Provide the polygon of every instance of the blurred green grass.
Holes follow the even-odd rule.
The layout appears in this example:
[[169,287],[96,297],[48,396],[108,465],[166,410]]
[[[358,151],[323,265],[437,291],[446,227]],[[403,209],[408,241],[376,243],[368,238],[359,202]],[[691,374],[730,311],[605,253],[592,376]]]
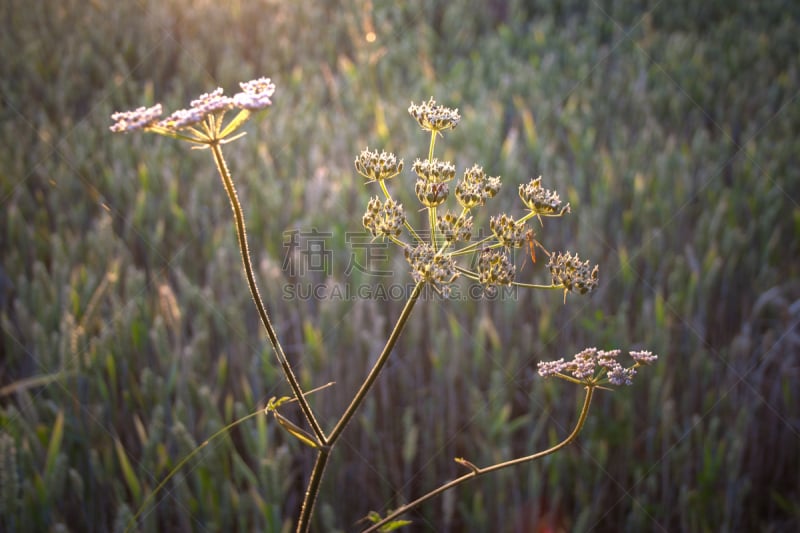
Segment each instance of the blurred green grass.
[[[549,248],[571,248],[601,264],[601,286],[592,297],[562,300],[559,293],[522,293],[517,301],[426,302],[417,309],[371,399],[346,434],[324,484],[318,516],[319,531],[352,530],[367,512],[396,506],[461,473],[451,458],[462,455],[479,465],[544,448],[564,435],[577,412],[575,390],[534,377],[537,361],[570,355],[588,345],[651,348],[662,357],[632,388],[599,397],[578,445],[537,464],[502,473],[434,501],[412,517],[419,531],[528,531],[536,523],[569,530],[794,531],[800,523],[800,405],[797,388],[800,366],[800,206],[799,6],[782,2],[540,2],[504,1],[287,3],[279,2],[12,0],[1,5],[0,149],[0,530],[117,531],[176,462],[218,429],[288,391],[258,326],[242,277],[227,206],[209,157],[168,140],[142,135],[111,136],[109,113],[161,101],[171,109],[219,85],[233,91],[238,81],[267,74],[279,85],[274,107],[226,152],[241,193],[260,279],[282,339],[307,388],[335,379],[337,385],[311,398],[325,421],[339,415],[382,345],[403,302],[284,301],[283,244],[285,230],[330,230],[337,245],[331,280],[313,272],[310,281],[354,285],[382,282],[361,273],[342,276],[351,253],[343,234],[357,230],[370,191],[355,175],[351,161],[365,145],[394,151],[408,163],[425,152],[428,143],[405,113],[409,100],[435,99],[461,110],[463,122],[436,147],[461,168],[476,162],[505,181],[495,209],[516,207],[516,185],[540,174],[574,206],[572,216],[547,223],[538,236]],[[209,447],[172,482],[140,523],[144,530],[287,531],[299,504],[312,456],[261,416]],[[543,281],[543,266],[528,266],[522,274]],[[397,257],[398,283],[411,280]]]

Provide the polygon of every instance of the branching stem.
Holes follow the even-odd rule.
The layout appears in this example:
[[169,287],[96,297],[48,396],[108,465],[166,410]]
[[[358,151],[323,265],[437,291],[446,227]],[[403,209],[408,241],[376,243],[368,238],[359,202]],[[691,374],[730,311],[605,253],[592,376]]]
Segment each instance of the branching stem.
[[346,426],[363,402],[370,389],[376,380],[401,334],[414,306],[420,295],[424,282],[419,282],[415,286],[400,315],[380,355],[358,391],[330,434],[324,442],[328,445],[320,449],[309,480],[296,531],[300,533],[307,533],[310,529],[314,505],[319,491],[325,468],[332,450]]
[[370,372],[348,407],[328,437],[328,444],[333,445],[336,441],[347,424],[360,406],[379,374],[401,334],[414,306],[420,295],[425,282],[417,283],[407,301],[395,326],[382,351]]
[[469,462],[471,472],[442,485],[413,501],[400,507],[362,532],[367,533],[377,531],[383,526],[422,504],[426,501],[470,480],[492,472],[538,459],[556,452],[569,444],[577,438],[586,420],[594,392],[594,387],[586,387],[586,395],[583,406],[574,429],[565,440],[546,450],[527,456],[507,461],[482,468],[477,468]]

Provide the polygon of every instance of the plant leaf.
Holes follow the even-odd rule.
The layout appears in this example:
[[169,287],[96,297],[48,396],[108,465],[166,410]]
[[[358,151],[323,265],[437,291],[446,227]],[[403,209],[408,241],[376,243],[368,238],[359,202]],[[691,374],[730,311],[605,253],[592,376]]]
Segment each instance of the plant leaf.
[[409,520],[394,520],[380,527],[379,530],[382,533],[390,532],[405,526],[413,523]]
[[59,411],[54,423],[47,452],[44,472],[46,481],[49,481],[56,462],[63,438],[64,420],[64,416],[63,411]]
[[128,458],[125,450],[119,438],[115,438],[115,446],[120,466],[122,470],[123,476],[134,498],[134,501],[139,501],[141,493],[141,487],[131,464]]
[[274,409],[272,412],[275,418],[282,427],[292,435],[305,444],[315,449],[319,448],[319,444],[313,436],[298,426],[281,415]]

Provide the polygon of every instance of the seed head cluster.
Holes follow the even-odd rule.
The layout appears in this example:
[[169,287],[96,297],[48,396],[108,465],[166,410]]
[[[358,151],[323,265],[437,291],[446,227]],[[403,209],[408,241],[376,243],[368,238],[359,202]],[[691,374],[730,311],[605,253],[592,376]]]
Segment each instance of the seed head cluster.
[[419,201],[426,207],[432,208],[437,207],[445,202],[449,194],[449,188],[447,183],[441,182],[441,183],[425,181],[424,179],[418,179],[415,184],[415,192]]
[[412,165],[412,169],[419,177],[422,180],[429,183],[443,183],[452,180],[455,175],[455,167],[452,162],[444,161],[440,161],[435,158],[429,161],[417,159]]
[[569,204],[562,206],[562,202],[557,192],[552,190],[546,189],[541,186],[541,176],[525,184],[519,186],[519,195],[524,204],[532,211],[537,214],[548,215],[559,213],[569,212]]
[[393,153],[382,151],[380,153],[365,148],[355,160],[355,167],[358,173],[370,182],[389,179],[401,173],[403,169],[404,164],[402,159],[398,160]]
[[400,235],[406,218],[402,205],[391,199],[387,199],[383,204],[378,197],[373,197],[368,204],[367,210],[362,219],[364,227],[375,237],[396,237]]
[[551,254],[547,266],[550,271],[553,285],[560,285],[567,291],[576,292],[582,294],[590,292],[596,288],[598,281],[598,266],[591,267],[588,260],[581,262],[577,254],[572,255],[568,252],[564,253],[560,252],[556,254]]
[[[369,182],[379,182],[386,198],[384,203],[376,197],[371,199],[362,220],[365,227],[375,237],[387,237],[402,246],[401,232],[407,227],[415,244],[405,244],[405,255],[410,265],[414,279],[431,283],[438,289],[446,287],[461,274],[490,287],[514,284],[516,269],[510,257],[510,251],[524,246],[526,235],[526,222],[534,216],[559,216],[569,211],[569,204],[563,204],[557,192],[541,187],[541,176],[519,187],[519,196],[530,212],[518,219],[504,212],[489,218],[490,233],[475,243],[467,242],[474,236],[472,209],[483,206],[500,191],[501,177],[488,176],[482,167],[476,164],[464,170],[463,175],[451,189],[450,182],[455,179],[456,171],[454,163],[435,158],[432,153],[436,137],[446,130],[455,128],[461,118],[457,110],[439,105],[431,98],[419,104],[411,103],[408,111],[422,129],[431,133],[431,152],[428,158],[415,160],[410,168],[416,176],[414,191],[418,200],[428,211],[428,239],[421,238],[427,232],[418,232],[409,224],[402,206],[391,198],[384,182],[403,172],[403,162],[392,153],[365,149],[355,160],[355,170]],[[592,291],[598,283],[598,268],[569,253],[549,254],[548,266],[552,279],[551,286],[582,294]],[[455,257],[480,253],[472,269],[455,267]],[[452,189],[461,211],[438,213],[434,210],[446,204]],[[458,242],[468,243],[460,249],[455,248]],[[528,283],[519,284],[530,287],[545,287]]]
[[460,116],[457,109],[448,108],[441,105],[437,105],[434,99],[430,97],[429,101],[418,104],[411,103],[408,111],[424,131],[441,132],[446,130],[455,128],[460,120]]
[[502,246],[508,248],[518,248],[522,246],[524,239],[524,225],[518,225],[516,221],[509,215],[504,213],[498,216],[492,216],[490,219],[490,229]]
[[438,215],[437,220],[437,226],[447,242],[454,242],[458,241],[465,242],[470,241],[473,222],[472,216],[459,216],[449,211],[442,215]]
[[459,275],[453,257],[449,254],[437,253],[429,243],[422,243],[414,247],[406,246],[405,257],[412,269],[412,276],[416,282],[424,281],[430,283],[433,288],[447,295],[450,289],[449,285],[455,281]]
[[480,283],[488,287],[498,286],[509,286],[514,280],[516,271],[515,267],[511,262],[508,256],[504,251],[496,250],[485,250],[480,253],[478,264],[478,273]]
[[461,206],[466,209],[470,209],[477,206],[485,205],[486,200],[495,196],[500,188],[501,182],[499,177],[488,177],[479,165],[474,165],[466,170],[463,177],[456,186],[455,191],[456,198]]

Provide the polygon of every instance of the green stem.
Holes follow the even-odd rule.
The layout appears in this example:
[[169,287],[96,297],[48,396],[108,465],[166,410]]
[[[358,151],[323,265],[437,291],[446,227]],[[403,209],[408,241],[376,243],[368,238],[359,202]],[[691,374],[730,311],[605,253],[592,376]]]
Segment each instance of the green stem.
[[218,142],[209,143],[214,159],[233,210],[237,236],[245,273],[252,297],[258,310],[259,315],[280,364],[294,394],[302,410],[318,441],[322,444],[326,444],[325,434],[317,421],[283,350],[258,290],[249,253],[244,216],[231,175],[223,156]]
[[582,409],[575,427],[567,438],[551,448],[525,457],[515,459],[482,468],[475,467],[471,472],[440,486],[419,498],[397,509],[378,522],[372,525],[361,533],[377,531],[383,526],[432,498],[467,481],[495,471],[538,459],[556,452],[571,443],[579,434],[586,420],[594,391],[594,387],[586,387],[586,395]]
[[[452,255],[456,256],[470,253],[476,250],[484,247],[483,245],[488,242],[496,238],[494,234],[492,234],[485,237],[479,241],[476,241],[462,248],[453,251]],[[500,246],[500,243],[496,243],[487,247],[487,248],[491,248]]]
[[[436,207],[428,207],[430,234],[430,243],[435,251],[437,247],[436,242]],[[432,163],[437,132],[432,129],[429,147],[428,162]]]
[[564,289],[563,284],[553,285],[555,284],[546,285],[536,284],[532,284],[520,282],[512,282],[512,286],[524,288],[539,289],[551,290],[558,289]]
[[381,371],[397,341],[410,315],[413,308],[421,293],[424,282],[418,282],[405,305],[397,322],[376,362],[360,388],[334,428],[330,434],[327,441],[329,445],[333,446],[347,424],[360,406]]
[[437,247],[436,240],[436,207],[428,207],[429,220],[430,232],[430,243],[435,251]]

